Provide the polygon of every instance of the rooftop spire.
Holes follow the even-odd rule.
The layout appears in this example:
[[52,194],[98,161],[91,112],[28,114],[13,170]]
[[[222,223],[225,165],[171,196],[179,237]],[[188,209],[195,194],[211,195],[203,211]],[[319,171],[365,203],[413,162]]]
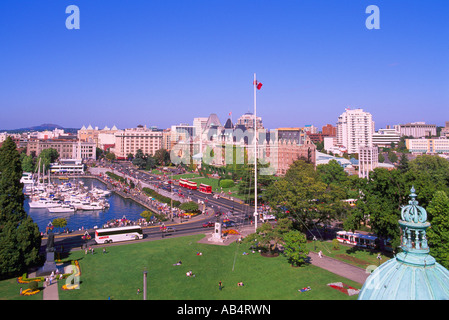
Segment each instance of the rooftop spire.
[[396,257],[402,262],[417,265],[430,265],[435,263],[435,259],[429,255],[429,249],[425,231],[430,227],[430,223],[427,220],[427,212],[423,207],[419,206],[417,201],[414,186],[411,190],[409,205],[402,207],[401,212],[401,220],[398,221],[402,232],[401,243],[402,252]]

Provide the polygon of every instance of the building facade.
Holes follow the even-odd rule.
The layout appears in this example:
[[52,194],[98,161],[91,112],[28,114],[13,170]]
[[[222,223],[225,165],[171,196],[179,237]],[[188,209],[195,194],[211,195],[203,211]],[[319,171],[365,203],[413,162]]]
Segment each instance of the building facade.
[[374,123],[372,119],[372,115],[368,112],[364,112],[363,109],[355,109],[353,110],[346,108],[345,112],[339,116],[337,124],[337,145],[346,147],[349,154],[358,153],[359,151],[359,147],[372,147],[373,145],[372,137],[374,132]]
[[399,132],[401,136],[411,136],[415,138],[434,136],[436,136],[436,125],[434,124],[427,124],[424,122],[414,122],[412,123],[395,125],[394,128]]
[[141,149],[144,154],[154,155],[157,150],[161,149],[162,145],[162,131],[157,131],[153,129],[149,129],[145,126],[140,125],[135,128],[131,128],[123,130],[120,130],[115,133],[115,149],[114,151],[117,159],[122,160],[127,158],[129,154],[136,155],[137,150]]
[[378,147],[369,147],[363,146],[359,148],[359,177],[362,178],[368,178],[369,176],[369,172],[374,170],[378,165]]
[[449,140],[445,137],[441,137],[434,139],[423,139],[425,138],[417,139],[406,139],[406,147],[411,153],[418,154],[433,154],[437,153],[444,154],[449,154]]
[[373,145],[379,147],[390,147],[393,142],[396,146],[400,141],[401,136],[399,132],[394,129],[379,129],[378,132],[375,132],[372,137]]
[[96,160],[96,144],[93,142],[71,141],[69,140],[33,140],[27,142],[27,155],[30,155],[34,153],[35,156],[39,156],[42,151],[46,149],[55,149],[59,155],[59,159],[68,159],[89,160],[87,159]]

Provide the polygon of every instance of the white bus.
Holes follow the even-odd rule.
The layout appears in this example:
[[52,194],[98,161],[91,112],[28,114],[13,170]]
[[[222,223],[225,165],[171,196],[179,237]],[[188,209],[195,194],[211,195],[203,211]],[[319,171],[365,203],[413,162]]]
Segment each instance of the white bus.
[[141,226],[127,226],[125,227],[110,228],[98,229],[95,232],[95,240],[97,244],[103,243],[101,244],[116,242],[132,240],[138,240],[143,238],[143,234]]
[[336,233],[336,237],[339,242],[345,243],[358,246],[369,248],[375,248],[376,245],[375,242],[377,238],[376,236],[362,234],[345,231],[339,231]]

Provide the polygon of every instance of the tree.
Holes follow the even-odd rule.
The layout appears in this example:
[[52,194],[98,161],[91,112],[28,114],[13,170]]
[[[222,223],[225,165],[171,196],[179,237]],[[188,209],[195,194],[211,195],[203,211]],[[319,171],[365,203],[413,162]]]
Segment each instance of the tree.
[[436,260],[446,268],[449,268],[449,198],[444,191],[436,191],[432,200],[427,209],[432,227],[428,229],[427,234],[430,249],[430,253]]
[[56,218],[52,221],[52,225],[58,228],[63,228],[67,226],[67,220],[64,218]]
[[143,218],[148,222],[151,221],[151,220],[154,215],[155,214],[151,211],[145,210],[147,211],[144,211],[139,215]]
[[393,151],[389,151],[388,153],[388,157],[390,161],[394,163],[397,162],[398,158],[395,152]]
[[403,173],[407,172],[409,168],[409,161],[407,155],[404,153],[402,153],[397,167],[400,172]]
[[140,169],[144,169],[146,166],[146,162],[147,164],[146,158],[141,149],[137,149],[136,153],[133,160],[132,159],[132,164],[136,166]]
[[26,213],[23,207],[24,197],[22,190],[23,185],[20,181],[22,174],[22,170],[20,156],[12,139],[8,136],[0,149],[0,278],[4,278],[13,276],[23,271],[28,267],[38,262],[38,255],[41,239],[38,227]]
[[33,172],[35,167],[35,164],[32,157],[30,156],[25,156],[27,155],[23,156],[21,163],[22,167],[22,170],[25,172]]
[[45,171],[49,169],[51,163],[53,163],[59,158],[59,154],[57,150],[52,148],[48,148],[41,151],[36,162],[38,166],[40,161],[40,169]]
[[198,203],[197,203],[193,201],[189,201],[191,202],[186,202],[181,204],[178,208],[187,212],[197,212],[199,207],[198,208]]
[[272,251],[276,249],[277,245],[281,239],[280,235],[279,230],[274,230],[272,225],[268,222],[264,222],[261,226],[257,228],[256,232],[249,235],[244,239],[248,242],[258,241],[257,247],[267,250],[269,254],[272,254]]
[[315,171],[313,164],[309,164],[302,160],[296,160],[287,171],[285,176],[269,185],[263,195],[264,199],[269,202],[272,208],[276,210],[276,216],[281,217],[290,217],[294,222],[297,229],[304,232],[308,229],[319,223],[328,223],[338,218],[346,210],[345,205],[341,200],[345,199],[346,193],[342,187],[332,183],[328,185],[321,180],[318,171]]
[[162,166],[169,165],[171,161],[170,160],[170,154],[167,150],[162,148],[162,149],[157,150],[154,155],[154,159],[155,159],[157,164]]
[[114,153],[110,152],[109,152],[105,155],[105,159],[112,162],[113,161],[117,158],[116,157]]
[[306,247],[307,241],[306,236],[302,233],[296,230],[292,230],[283,235],[284,249],[284,254],[292,265],[300,266],[306,263],[308,257],[309,251]]

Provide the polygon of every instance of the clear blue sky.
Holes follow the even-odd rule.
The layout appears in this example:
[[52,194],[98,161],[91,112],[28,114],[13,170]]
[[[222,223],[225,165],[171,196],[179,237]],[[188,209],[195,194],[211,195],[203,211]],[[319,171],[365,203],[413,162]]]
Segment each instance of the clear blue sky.
[[[216,112],[224,124],[230,111],[234,121],[242,114],[253,109],[253,72],[264,85],[257,98],[258,112],[267,128],[312,124],[319,127],[328,123],[335,124],[345,107],[361,108],[372,113],[377,129],[386,125],[417,121],[443,125],[449,118],[449,1],[445,0],[227,0],[2,0],[0,7],[0,129],[10,129],[52,123],[67,127],[79,127],[86,125],[126,128],[142,124],[164,128],[181,122],[192,123],[194,117],[205,117]],[[380,30],[367,30],[365,8],[372,3],[380,8]],[[65,8],[73,4],[80,8],[80,30],[67,30]]]

